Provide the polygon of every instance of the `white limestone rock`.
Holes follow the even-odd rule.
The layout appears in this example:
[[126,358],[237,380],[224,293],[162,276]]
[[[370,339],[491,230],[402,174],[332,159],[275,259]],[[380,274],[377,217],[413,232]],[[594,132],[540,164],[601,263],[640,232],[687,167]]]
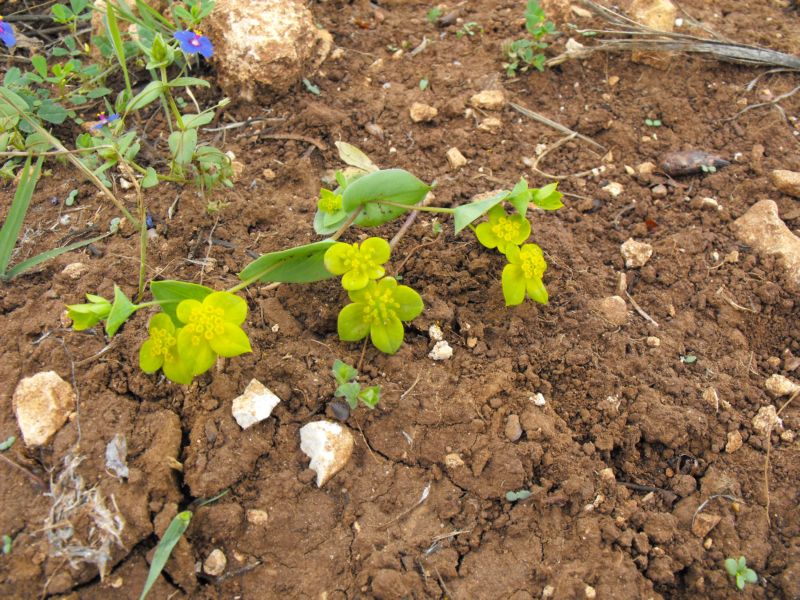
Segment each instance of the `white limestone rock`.
[[13,395],[12,404],[26,447],[37,447],[46,445],[52,437],[63,425],[76,407],[76,396],[70,384],[65,381],[54,371],[47,371],[22,379],[18,384]]
[[653,253],[653,249],[651,245],[643,242],[639,242],[629,237],[621,246],[621,252],[625,260],[626,267],[631,268],[638,268],[644,266],[649,260]]
[[254,378],[248,385],[242,395],[234,399],[232,405],[232,413],[239,426],[245,429],[269,417],[272,411],[281,400],[270,390]]
[[317,475],[316,481],[318,487],[322,487],[330,478],[343,468],[351,457],[354,445],[354,438],[349,429],[335,422],[322,420],[309,423],[300,428],[300,448],[311,459],[309,468],[315,471]]

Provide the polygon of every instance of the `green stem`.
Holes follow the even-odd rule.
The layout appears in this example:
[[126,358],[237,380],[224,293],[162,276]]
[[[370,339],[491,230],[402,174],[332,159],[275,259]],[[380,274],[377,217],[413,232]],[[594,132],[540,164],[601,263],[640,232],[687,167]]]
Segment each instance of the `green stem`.
[[165,87],[163,94],[167,97],[168,104],[176,120],[178,127],[181,131],[185,131],[185,126],[183,122],[182,117],[168,86],[168,81],[166,67],[160,67],[161,76],[161,80]]
[[137,190],[137,201],[139,209],[140,229],[140,263],[137,301],[141,300],[145,292],[146,276],[147,241],[148,241],[146,217],[146,211],[142,191],[139,186],[139,184],[135,182]]
[[382,200],[373,201],[374,204],[404,209],[409,211],[414,210],[426,212],[449,214],[455,214],[455,209],[450,208],[429,206],[413,205],[408,205]]
[[357,210],[353,212],[347,220],[329,239],[338,240],[344,233],[355,221],[360,214],[363,209],[363,206],[360,206]]

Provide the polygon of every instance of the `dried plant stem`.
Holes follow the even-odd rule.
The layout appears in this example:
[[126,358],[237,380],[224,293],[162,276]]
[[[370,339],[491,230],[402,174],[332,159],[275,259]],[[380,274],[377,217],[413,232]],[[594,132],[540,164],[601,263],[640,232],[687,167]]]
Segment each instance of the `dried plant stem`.
[[31,471],[12,460],[6,457],[4,454],[0,453],[0,460],[1,460],[10,466],[22,472],[32,480],[42,489],[46,488],[44,481],[39,477],[32,473]]
[[592,139],[554,121],[519,104],[512,102],[508,104],[515,110],[523,115],[550,127],[562,133],[569,134],[582,140],[592,145],[605,152],[606,148]]

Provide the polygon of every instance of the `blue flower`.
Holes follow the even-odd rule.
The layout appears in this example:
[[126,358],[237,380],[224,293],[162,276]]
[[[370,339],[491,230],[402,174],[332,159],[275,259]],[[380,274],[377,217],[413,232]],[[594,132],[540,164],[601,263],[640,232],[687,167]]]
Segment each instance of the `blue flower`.
[[173,37],[179,41],[181,50],[187,54],[194,54],[198,53],[206,58],[210,58],[213,53],[213,46],[209,38],[203,35],[198,31],[185,30],[175,32]]
[[93,130],[99,130],[104,126],[108,125],[114,121],[120,119],[120,115],[116,113],[107,116],[103,111],[97,115],[99,121],[90,128]]
[[0,16],[0,39],[6,46],[10,48],[16,44],[16,39],[11,25],[3,21],[2,16]]

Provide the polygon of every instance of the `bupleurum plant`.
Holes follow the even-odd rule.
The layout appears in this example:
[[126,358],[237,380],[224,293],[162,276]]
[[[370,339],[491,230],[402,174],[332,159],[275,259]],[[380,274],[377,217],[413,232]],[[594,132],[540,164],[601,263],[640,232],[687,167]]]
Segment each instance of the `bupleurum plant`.
[[[106,333],[111,337],[136,310],[154,307],[161,310],[149,319],[149,338],[140,346],[139,365],[146,373],[162,372],[169,380],[186,385],[213,366],[218,357],[234,357],[251,351],[250,341],[242,327],[248,313],[247,303],[235,293],[254,283],[310,283],[338,276],[349,300],[337,315],[337,332],[343,342],[355,342],[369,339],[377,349],[390,355],[398,351],[404,341],[405,325],[421,314],[425,306],[419,293],[388,273],[393,247],[381,237],[368,237],[362,241],[347,243],[340,240],[352,226],[368,228],[381,226],[413,210],[438,213],[452,218],[455,235],[469,228],[482,246],[502,253],[507,261],[502,273],[502,291],[507,307],[523,303],[526,297],[545,305],[549,298],[543,279],[547,265],[542,248],[528,241],[532,230],[528,215],[532,207],[550,211],[563,207],[556,183],[531,189],[523,177],[511,190],[499,190],[454,208],[431,206],[423,203],[432,187],[403,169],[378,169],[366,155],[352,145],[337,142],[341,157],[350,167],[335,174],[337,189],[321,189],[313,227],[325,240],[262,255],[239,272],[240,283],[222,292],[194,283],[172,280],[150,281],[151,301],[135,304],[116,285],[114,301],[87,293],[88,303],[67,306],[76,329],[86,329],[104,321]],[[354,376],[340,365],[334,371],[341,392],[353,409],[359,400],[372,407],[377,402],[379,389],[356,390]]]

